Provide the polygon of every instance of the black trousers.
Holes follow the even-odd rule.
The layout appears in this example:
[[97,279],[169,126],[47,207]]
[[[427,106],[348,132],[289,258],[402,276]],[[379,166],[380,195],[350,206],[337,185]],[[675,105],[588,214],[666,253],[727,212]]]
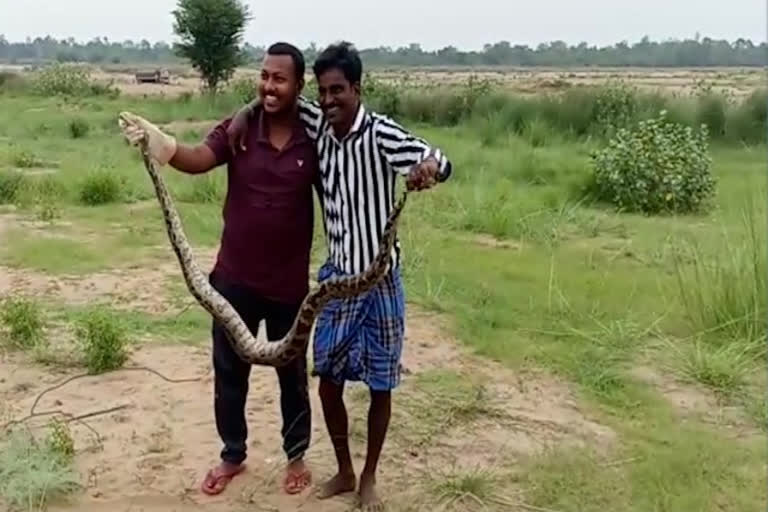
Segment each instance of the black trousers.
[[[246,442],[248,431],[245,415],[245,406],[249,385],[251,365],[242,361],[232,347],[224,328],[214,320],[212,328],[213,346],[213,361],[215,376],[215,415],[217,430],[224,444],[221,455],[223,461],[239,464],[246,459]],[[276,369],[279,380],[282,423],[283,449],[289,461],[300,458],[308,448],[311,434],[311,414],[308,392],[307,363],[305,355],[297,358],[290,364]],[[279,339],[287,333],[292,325],[300,305],[287,305],[267,300],[247,288],[224,280],[212,273],[208,278],[211,283],[230,303],[238,312],[255,337],[261,320],[266,320],[267,339],[272,340]]]

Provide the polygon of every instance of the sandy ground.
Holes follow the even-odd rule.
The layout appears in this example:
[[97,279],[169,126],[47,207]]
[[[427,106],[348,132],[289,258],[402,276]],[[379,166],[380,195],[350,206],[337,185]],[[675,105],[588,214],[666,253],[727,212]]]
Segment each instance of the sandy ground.
[[[73,502],[55,505],[51,510],[107,511],[258,510],[270,511],[309,510],[321,512],[344,511],[354,504],[353,495],[320,502],[309,491],[292,498],[279,492],[282,458],[280,439],[279,392],[273,368],[255,367],[252,373],[247,415],[250,429],[248,471],[237,478],[223,495],[213,498],[201,494],[198,486],[206,470],[217,461],[220,445],[213,421],[210,352],[205,339],[199,347],[168,345],[159,340],[136,347],[127,366],[147,366],[172,379],[199,379],[193,382],[172,384],[144,371],[123,371],[80,379],[44,395],[35,411],[58,410],[77,415],[124,405],[123,410],[85,420],[99,435],[77,423],[71,423],[77,451],[76,465],[87,487]],[[394,398],[392,430],[384,449],[380,479],[381,491],[389,497],[394,510],[404,510],[418,502],[430,509],[422,484],[431,473],[478,467],[509,469],[520,456],[537,453],[543,448],[566,443],[587,443],[594,446],[610,446],[614,433],[584,416],[563,382],[531,372],[515,373],[496,364],[476,359],[446,335],[440,319],[410,306],[408,315],[404,382]],[[430,425],[419,421],[421,411],[440,396],[426,397],[415,383],[420,373],[449,371],[484,384],[487,394],[482,403],[499,414],[449,424],[447,431],[439,432],[440,418]],[[0,382],[0,402],[6,403],[6,416],[16,419],[27,414],[36,397],[46,388],[58,384],[81,370],[42,367],[17,354],[4,354]],[[315,378],[311,380],[313,442],[308,458],[317,480],[330,476],[334,469],[333,456],[322,419]],[[355,384],[347,392],[355,462],[360,469],[365,453],[366,390]],[[46,418],[26,422],[36,432],[45,425]]]

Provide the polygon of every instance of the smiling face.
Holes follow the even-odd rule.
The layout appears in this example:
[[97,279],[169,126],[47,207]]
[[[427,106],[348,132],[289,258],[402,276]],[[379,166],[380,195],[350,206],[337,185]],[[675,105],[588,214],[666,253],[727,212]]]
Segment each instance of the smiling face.
[[326,118],[338,135],[345,134],[352,125],[358,109],[360,98],[360,88],[359,83],[351,83],[345,76],[342,70],[337,68],[331,68],[317,76],[318,90],[318,100]]
[[293,60],[290,55],[274,55],[266,54],[262,65],[261,78],[259,86],[259,94],[264,111],[271,114],[284,112],[293,108],[302,89],[303,82],[297,78]]

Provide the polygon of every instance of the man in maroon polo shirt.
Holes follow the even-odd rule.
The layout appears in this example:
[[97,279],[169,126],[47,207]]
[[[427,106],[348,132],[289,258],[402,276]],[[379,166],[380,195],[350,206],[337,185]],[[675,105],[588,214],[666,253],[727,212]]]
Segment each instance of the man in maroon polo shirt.
[[[213,286],[232,304],[255,335],[260,321],[265,320],[268,340],[279,339],[287,333],[308,290],[310,252],[314,225],[312,192],[313,186],[322,200],[316,150],[298,117],[297,101],[302,89],[305,66],[301,52],[291,44],[277,43],[269,48],[263,62],[259,89],[260,109],[251,119],[246,143],[251,151],[232,154],[226,130],[232,118],[225,119],[210,131],[203,143],[192,146],[181,144],[146,120],[129,113],[123,113],[121,127],[127,139],[134,144],[147,134],[150,154],[160,165],[168,164],[181,172],[192,174],[203,173],[227,163],[228,186],[223,212],[223,230],[219,252],[210,279]],[[220,494],[231,479],[245,468],[247,429],[244,410],[249,383],[250,365],[242,361],[233,350],[221,325],[214,321],[212,329],[215,378],[215,413],[217,430],[224,444],[219,465],[209,471],[201,488],[208,494]],[[289,461],[284,486],[287,493],[298,493],[310,484],[311,475],[302,460],[310,441],[311,417],[307,388],[306,358],[300,357],[286,367],[277,369],[281,391],[281,400],[283,448]]]

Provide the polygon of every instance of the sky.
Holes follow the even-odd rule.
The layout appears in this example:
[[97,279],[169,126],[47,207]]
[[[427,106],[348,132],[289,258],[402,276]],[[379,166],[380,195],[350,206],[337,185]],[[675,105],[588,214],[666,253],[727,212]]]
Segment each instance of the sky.
[[[344,38],[360,48],[383,46],[397,47],[419,42],[424,49],[431,50],[451,45],[463,50],[482,49],[484,44],[502,40],[534,46],[541,42],[560,40],[573,45],[585,40],[588,44],[607,45],[625,40],[631,43],[647,35],[653,40],[693,38],[697,35],[734,40],[742,36],[757,42],[766,40],[766,0],[466,0],[336,0],[329,2],[315,0],[245,1],[252,15],[243,40],[257,46],[283,40],[304,48],[314,41],[319,47]],[[27,37],[50,35],[59,39],[70,37],[83,41],[103,36],[116,41],[146,39],[153,43],[159,40],[174,41],[171,12],[178,3],[174,0],[0,0],[0,32],[10,41],[22,41]]]

